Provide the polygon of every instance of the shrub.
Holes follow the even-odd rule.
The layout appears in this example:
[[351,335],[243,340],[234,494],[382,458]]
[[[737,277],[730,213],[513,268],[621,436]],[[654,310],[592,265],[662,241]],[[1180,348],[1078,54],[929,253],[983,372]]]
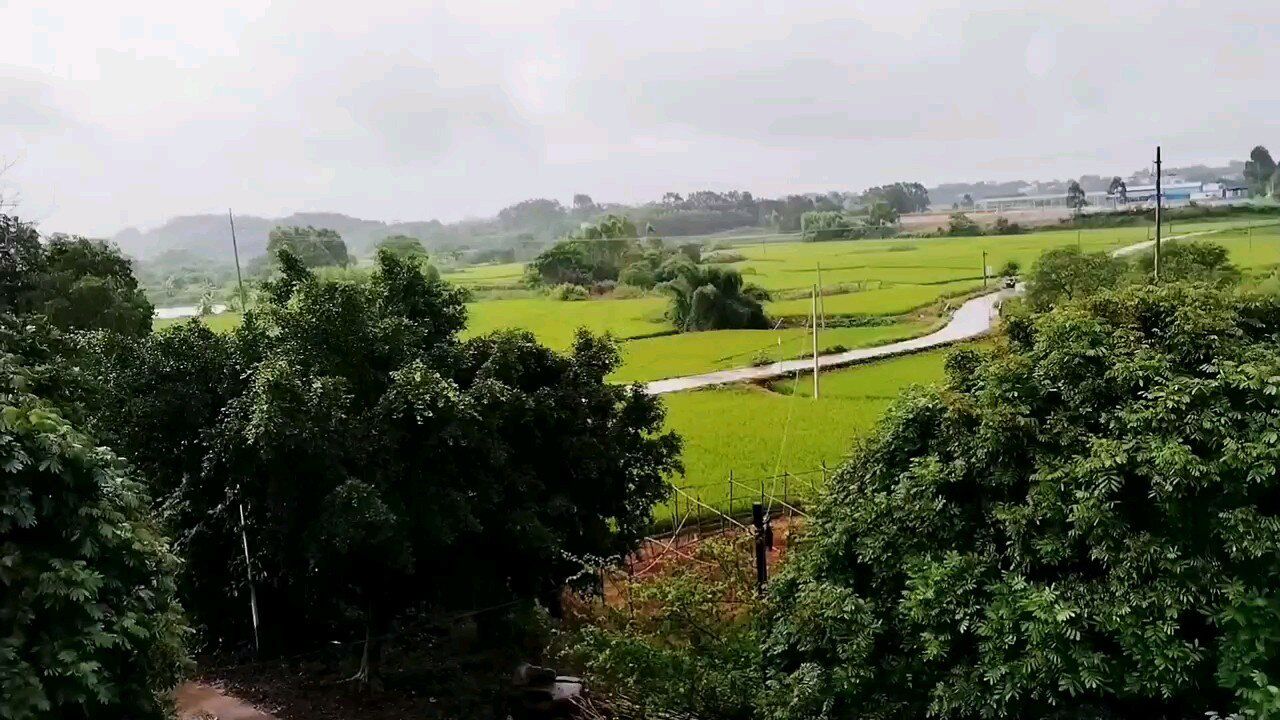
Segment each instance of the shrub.
[[616,299],[632,299],[646,296],[649,293],[643,288],[625,284],[619,284],[613,291],[612,296]]
[[590,288],[590,294],[597,296],[611,294],[617,286],[617,282],[612,280],[601,280],[593,283]]
[[761,302],[768,299],[768,292],[754,286],[744,285],[740,274],[731,269],[690,265],[683,268],[676,278],[661,287],[672,296],[668,314],[675,326],[682,331],[721,329],[761,329],[769,326]]
[[654,287],[657,282],[653,268],[646,262],[636,262],[627,266],[619,275],[619,282],[628,285],[646,289],[650,289]]
[[1002,216],[997,218],[991,230],[992,234],[999,235],[1012,235],[1024,233],[1026,231],[1020,224],[1011,222],[1006,218]]
[[[72,427],[60,414],[32,396],[5,395],[0,413],[0,461],[5,469],[0,484],[0,716],[10,720],[58,717],[164,718],[170,709],[164,693],[177,683],[186,667],[184,644],[188,631],[176,597],[174,576],[178,563],[149,513],[149,500],[140,484],[128,475],[121,460]],[[6,388],[25,383],[23,371],[3,367]]]
[[587,300],[590,296],[589,292],[584,286],[568,283],[563,283],[552,288],[551,295],[554,299],[564,301],[576,301]]
[[741,261],[747,259],[740,252],[725,250],[720,250],[706,254],[702,258],[703,264],[727,264]]
[[1240,297],[1201,285],[1136,286],[1100,294],[1028,320],[1016,340],[947,362],[947,387],[915,391],[899,400],[838,473],[816,511],[809,538],[771,587],[772,612],[765,664],[774,679],[773,707],[777,718],[1190,717],[1233,708],[1254,717],[1276,717],[1280,704],[1272,687],[1280,658],[1280,525],[1274,513],[1280,485],[1280,300]]

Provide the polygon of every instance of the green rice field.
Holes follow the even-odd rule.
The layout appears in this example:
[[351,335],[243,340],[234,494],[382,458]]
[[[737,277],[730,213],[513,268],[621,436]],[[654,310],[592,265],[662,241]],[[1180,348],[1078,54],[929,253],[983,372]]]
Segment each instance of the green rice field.
[[[820,399],[812,399],[812,375],[777,382],[772,389],[751,385],[707,389],[662,396],[668,412],[666,427],[684,438],[684,475],[673,479],[673,483],[706,504],[726,511],[729,507],[729,475],[735,475],[735,495],[741,499],[754,487],[756,498],[763,478],[768,495],[804,498],[820,486],[822,463],[834,470],[848,454],[854,438],[869,431],[902,389],[912,385],[938,383],[943,377],[943,363],[949,350],[942,349],[860,365],[822,375]],[[669,517],[671,507],[655,509],[658,518]],[[784,472],[797,476],[785,483],[778,476]],[[735,504],[739,512],[747,506]]]

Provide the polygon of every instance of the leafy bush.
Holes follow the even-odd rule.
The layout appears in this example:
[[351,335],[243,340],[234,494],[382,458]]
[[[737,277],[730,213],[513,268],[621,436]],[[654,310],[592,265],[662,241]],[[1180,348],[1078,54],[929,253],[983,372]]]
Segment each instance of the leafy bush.
[[[1165,282],[1176,281],[1196,281],[1223,284],[1236,283],[1242,274],[1229,260],[1229,254],[1225,247],[1208,241],[1192,240],[1178,240],[1163,244],[1161,250],[1161,280]],[[1144,276],[1152,276],[1154,264],[1154,249],[1150,249],[1137,256],[1136,263],[1139,272]]]
[[1001,277],[1016,277],[1019,273],[1021,269],[1021,265],[1015,260],[1009,260],[997,271],[997,275]]
[[1126,261],[1104,252],[1085,253],[1073,246],[1053,248],[1045,252],[1033,264],[1027,279],[1027,301],[1031,308],[1037,311],[1045,311],[1060,303],[1123,284],[1128,268]]
[[741,261],[747,259],[739,252],[727,250],[719,250],[707,254],[702,257],[703,264],[727,264]]
[[[186,667],[185,643],[188,630],[176,596],[174,577],[178,563],[149,513],[150,500],[117,457],[75,429],[59,412],[34,397],[9,391],[0,400],[0,462],[6,468],[0,481],[0,715],[8,720],[60,717],[163,718],[169,714],[166,692],[177,683]],[[0,369],[6,389],[26,385],[26,372],[5,361]]]
[[626,696],[636,704],[634,715],[644,717],[681,716],[711,720],[752,717],[761,695],[759,636],[756,625],[759,604],[754,591],[749,537],[733,542],[716,539],[704,540],[693,552],[693,562],[675,564],[669,571],[632,581],[623,581],[619,593],[627,597],[631,608],[587,607],[584,624],[562,640],[568,659],[584,670],[592,686],[609,694]]
[[769,326],[761,302],[768,299],[768,293],[753,286],[744,286],[741,275],[731,269],[690,265],[681,268],[679,275],[673,280],[661,286],[672,298],[668,313],[674,325],[682,331],[721,329],[762,329]]
[[576,301],[587,300],[590,296],[589,292],[584,286],[565,283],[563,283],[551,289],[551,295],[554,299],[564,301]]
[[636,262],[627,266],[619,275],[619,282],[646,290],[654,287],[657,281],[654,270],[648,262]]
[[1021,319],[1021,330],[989,353],[952,356],[946,388],[919,390],[899,400],[839,472],[816,512],[810,538],[771,587],[772,613],[766,663],[773,678],[771,704],[776,718],[1193,717],[1233,707],[1254,717],[1276,717],[1280,702],[1274,690],[1280,659],[1280,473],[1280,301],[1237,296],[1203,286],[1136,286],[1089,297],[1038,317]]
[[991,234],[998,235],[1012,235],[1024,233],[1025,229],[1019,224],[1015,222],[1011,222],[1006,218],[1002,216],[996,219],[991,230]]

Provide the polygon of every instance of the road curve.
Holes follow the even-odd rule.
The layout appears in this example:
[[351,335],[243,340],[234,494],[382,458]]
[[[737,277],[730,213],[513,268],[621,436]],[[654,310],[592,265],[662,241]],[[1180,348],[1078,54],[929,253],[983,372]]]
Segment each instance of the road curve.
[[[990,331],[994,325],[1000,301],[1014,291],[1003,290],[975,297],[965,302],[958,308],[944,327],[930,334],[884,345],[819,356],[818,362],[820,369],[828,369],[896,355],[920,351],[978,337]],[[812,357],[784,361],[762,366],[740,368],[655,381],[645,384],[647,394],[656,395],[718,385],[773,379],[790,375],[798,371],[813,370]]]
[[[967,301],[955,312],[946,326],[935,332],[916,338],[884,345],[819,356],[819,368],[825,369],[860,363],[865,361],[925,350],[975,338],[990,332],[996,320],[1001,299],[1022,291],[1021,284],[1017,290],[1003,290],[975,297]],[[747,367],[648,382],[644,387],[647,394],[656,395],[711,386],[773,379],[790,375],[795,372],[812,370],[813,364],[812,358],[803,358],[754,367]],[[1120,257],[1143,251],[1155,244],[1152,239],[1116,249],[1111,254]],[[1165,239],[1171,241],[1213,234],[1239,228],[1233,226],[1172,236]]]

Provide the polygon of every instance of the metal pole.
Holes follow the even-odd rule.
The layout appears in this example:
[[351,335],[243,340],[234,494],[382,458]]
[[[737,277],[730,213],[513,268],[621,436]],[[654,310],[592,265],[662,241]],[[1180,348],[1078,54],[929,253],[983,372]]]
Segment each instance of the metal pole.
[[251,615],[253,628],[256,655],[260,651],[259,628],[259,618],[256,600],[256,592],[251,569],[249,548],[247,540],[247,534],[243,503],[238,504],[243,547],[246,566],[246,571],[250,592]]
[[729,472],[729,516],[733,518],[734,504],[734,474],[732,468]]
[[984,250],[982,250],[982,265],[983,285],[984,289],[987,288],[988,283],[987,270],[987,252]]
[[765,541],[764,518],[764,509],[761,503],[752,503],[753,523],[755,530],[755,555],[757,570],[757,591],[760,597],[764,596],[768,573]]
[[817,264],[817,299],[819,307],[818,309],[821,317],[821,326],[824,331],[825,329],[825,314],[823,292],[822,288],[821,267],[820,261]]
[[812,341],[813,363],[813,385],[814,383],[813,395],[815,400],[819,398],[819,366],[818,343],[817,308],[817,293],[816,286],[813,286],[812,293]]
[[247,311],[247,299],[243,284],[238,253],[238,247],[231,209],[228,209],[228,216],[233,244],[233,251],[237,274],[237,279],[241,301],[241,312]]
[[1156,174],[1156,183],[1155,192],[1156,200],[1154,258],[1153,257],[1154,279],[1158,284],[1160,277],[1162,218],[1162,193],[1161,148],[1157,145],[1155,162]]

